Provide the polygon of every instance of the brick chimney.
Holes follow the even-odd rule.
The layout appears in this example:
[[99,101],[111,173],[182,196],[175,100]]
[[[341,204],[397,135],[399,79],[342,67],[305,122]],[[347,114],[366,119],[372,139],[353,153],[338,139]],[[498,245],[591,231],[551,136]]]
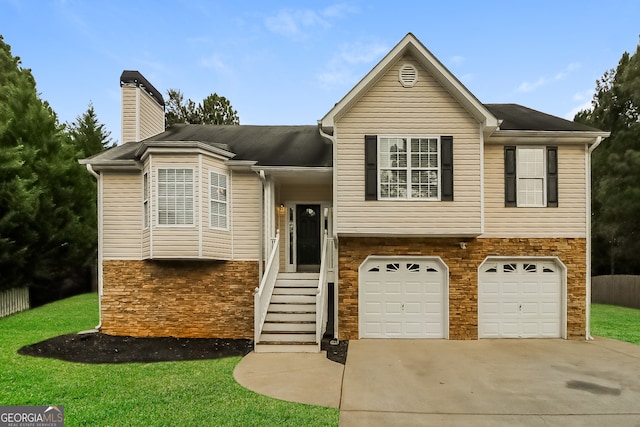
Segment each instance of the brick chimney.
[[132,70],[124,70],[120,77],[120,82],[122,97],[121,143],[133,141],[140,141],[165,131],[164,100],[160,92],[150,83],[145,78],[140,72]]

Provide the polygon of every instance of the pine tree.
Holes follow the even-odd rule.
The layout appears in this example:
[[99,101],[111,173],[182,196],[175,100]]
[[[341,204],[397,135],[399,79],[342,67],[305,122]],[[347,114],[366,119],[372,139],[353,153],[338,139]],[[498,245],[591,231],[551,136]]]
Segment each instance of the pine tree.
[[575,120],[611,132],[611,136],[593,153],[592,161],[593,217],[592,225],[593,237],[593,274],[640,274],[640,259],[637,254],[640,253],[640,43],[634,54],[624,53],[621,58],[616,69],[608,70],[596,84],[596,89],[591,108],[580,112],[576,115]]

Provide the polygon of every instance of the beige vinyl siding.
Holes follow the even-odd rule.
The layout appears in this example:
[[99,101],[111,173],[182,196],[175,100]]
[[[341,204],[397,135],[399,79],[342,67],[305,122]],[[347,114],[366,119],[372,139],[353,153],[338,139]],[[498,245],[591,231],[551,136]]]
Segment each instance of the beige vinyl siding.
[[122,143],[133,141],[137,141],[137,115],[138,109],[137,94],[138,88],[133,86],[128,86],[126,85],[121,87],[122,97],[122,124],[121,122],[122,130]]
[[[202,211],[203,239],[202,243],[203,251],[202,255],[206,258],[223,259],[227,260],[232,259],[232,235],[231,220],[231,198],[234,194],[231,184],[231,175],[223,161],[203,156],[202,163]],[[228,226],[228,230],[214,229],[210,228],[210,173],[212,172],[227,175]]]
[[103,256],[105,260],[126,259],[141,260],[141,247],[142,241],[141,237],[142,223],[142,179],[140,173],[110,173],[102,172],[101,177],[103,188]]
[[141,140],[154,136],[160,133],[164,132],[164,109],[145,91],[138,89],[140,92],[139,96],[140,104],[140,109],[139,136]]
[[545,237],[564,238],[569,237],[582,238],[586,237],[586,204],[585,149],[584,145],[558,146],[558,190],[559,204],[557,208],[538,207],[534,208],[504,207],[504,146],[487,144],[485,150],[485,232],[482,237]]
[[[165,155],[153,154],[151,161],[152,165],[151,171],[152,199],[152,258],[183,258],[198,257],[200,250],[200,230],[199,205],[201,198],[199,192],[199,171],[198,154],[182,155],[177,154]],[[158,172],[159,168],[187,168],[193,170],[194,184],[194,223],[190,225],[158,225]]]
[[130,85],[125,85],[121,87],[122,95],[122,142],[139,141],[151,137],[164,131],[164,110],[146,91],[142,90],[138,87]]
[[[384,234],[407,235],[424,234],[439,235],[481,233],[481,206],[480,125],[421,65],[410,57],[403,57],[345,114],[336,121],[337,149],[337,160],[334,166],[337,174],[337,232],[341,234]],[[364,135],[440,136],[453,135],[454,177],[454,201],[422,201],[416,200],[364,201]],[[413,64],[419,71],[418,83],[412,88],[403,88],[398,79],[399,68],[407,62]]]
[[261,215],[260,210],[261,188],[261,184],[258,177],[255,173],[232,172],[230,190],[231,194],[230,217],[230,225],[233,231],[233,260],[255,260],[259,259],[260,249],[260,225]]

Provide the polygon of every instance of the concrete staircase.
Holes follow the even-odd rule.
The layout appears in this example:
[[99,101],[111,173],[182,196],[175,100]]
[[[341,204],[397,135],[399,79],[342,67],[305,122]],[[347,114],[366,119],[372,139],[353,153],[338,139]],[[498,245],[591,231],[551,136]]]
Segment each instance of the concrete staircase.
[[277,278],[261,335],[259,341],[255,346],[255,352],[319,352],[319,344],[316,340],[316,295],[319,273],[279,273]]

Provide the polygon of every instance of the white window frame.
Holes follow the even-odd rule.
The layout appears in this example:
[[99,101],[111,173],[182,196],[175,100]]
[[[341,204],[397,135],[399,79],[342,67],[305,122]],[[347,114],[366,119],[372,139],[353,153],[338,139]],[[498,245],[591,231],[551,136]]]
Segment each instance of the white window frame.
[[[229,175],[216,170],[209,170],[209,185],[210,189],[209,206],[209,227],[212,229],[222,230],[226,231],[229,230]],[[213,210],[214,205],[219,205],[224,206],[224,215],[220,215],[219,213],[215,212],[219,217],[224,217],[225,222],[224,227],[214,225],[214,208]],[[214,186],[213,181],[214,174],[225,178],[225,184],[224,188],[218,185]],[[215,195],[222,189],[224,189],[225,200],[221,200]]]
[[[378,137],[377,146],[377,192],[378,200],[404,200],[427,201],[441,201],[441,179],[442,175],[441,164],[441,140],[440,136],[430,135],[383,135]],[[412,153],[411,146],[412,139],[421,139],[436,140],[436,167],[412,167],[411,162],[411,157]],[[390,139],[405,139],[407,144],[406,159],[407,163],[405,167],[399,166],[383,167],[382,152],[381,148],[383,141]],[[435,184],[437,188],[436,197],[413,197],[412,191],[411,173],[415,171],[436,171]],[[406,171],[406,187],[405,192],[406,196],[389,197],[382,194],[382,188],[383,184],[382,177],[382,172],[386,170],[395,171]]]
[[[190,167],[172,166],[163,166],[156,169],[157,178],[156,181],[156,201],[157,211],[156,220],[159,227],[195,227],[195,173],[194,168]],[[189,171],[191,172],[191,205],[190,209],[186,209],[187,207],[185,202],[185,209],[182,210],[186,213],[191,212],[190,222],[178,223],[163,223],[161,220],[161,209],[162,205],[160,188],[161,186],[160,177],[161,171],[169,171],[171,170],[176,171],[180,170]],[[179,211],[176,208],[174,214]],[[179,215],[175,215],[177,219]],[[177,198],[179,196],[173,196]]]
[[147,170],[143,174],[142,192],[143,192],[142,198],[143,200],[143,229],[148,229],[150,224],[150,212],[149,195],[150,191],[149,180],[149,174]]
[[[547,170],[546,147],[540,146],[518,146],[516,149],[516,203],[517,207],[547,207]],[[541,152],[541,160],[542,170],[541,175],[529,174],[527,169],[522,162],[524,161],[523,150],[533,150]],[[526,189],[523,189],[523,183],[527,181],[541,181],[542,187],[540,191],[541,195],[541,199],[540,203],[528,202],[527,197]]]

